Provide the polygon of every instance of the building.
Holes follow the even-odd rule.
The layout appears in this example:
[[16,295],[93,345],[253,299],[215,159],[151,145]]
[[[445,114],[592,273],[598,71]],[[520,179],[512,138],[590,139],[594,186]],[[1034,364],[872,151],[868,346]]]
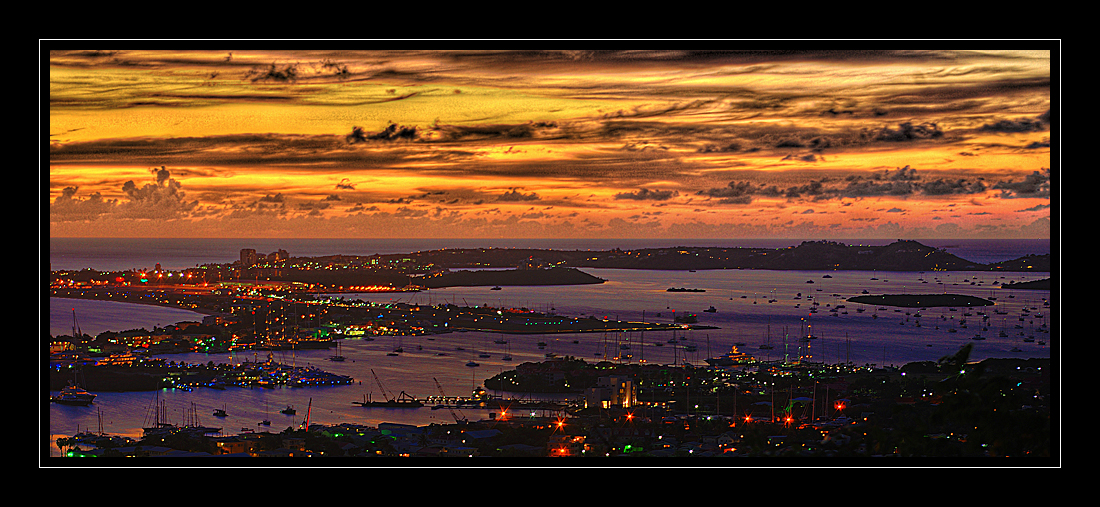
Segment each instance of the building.
[[609,408],[613,406],[625,408],[633,407],[636,403],[637,390],[633,383],[632,378],[625,376],[607,376],[598,378],[596,386],[589,388],[585,391],[585,397],[586,408],[596,407],[603,408]]
[[257,259],[257,254],[255,249],[242,249],[240,253],[240,263],[242,268],[246,268],[250,267],[256,263]]
[[547,442],[546,452],[548,457],[574,457],[583,456],[585,452],[589,450],[589,446],[586,443],[586,437],[582,435],[553,435]]

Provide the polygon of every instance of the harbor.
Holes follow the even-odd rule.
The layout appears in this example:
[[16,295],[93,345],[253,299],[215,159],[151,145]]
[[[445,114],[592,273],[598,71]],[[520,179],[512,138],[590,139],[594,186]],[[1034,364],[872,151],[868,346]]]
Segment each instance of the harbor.
[[[311,424],[332,425],[351,423],[374,427],[386,423],[420,426],[456,423],[450,409],[467,421],[496,420],[502,412],[501,405],[471,403],[470,394],[480,387],[499,399],[527,400],[532,394],[502,391],[486,380],[527,363],[541,363],[557,358],[636,365],[702,366],[734,347],[762,363],[848,364],[893,369],[912,362],[933,361],[954,353],[965,343],[975,344],[971,358],[1050,358],[1054,337],[1050,291],[1012,290],[1001,285],[1043,279],[1045,274],[911,273],[718,271],[705,274],[622,270],[594,270],[608,284],[562,287],[455,288],[404,295],[399,301],[415,304],[467,299],[507,308],[509,302],[550,309],[565,316],[670,323],[688,307],[708,329],[671,325],[660,331],[522,334],[474,331],[408,336],[346,336],[338,341],[344,361],[330,361],[334,350],[239,351],[217,354],[183,353],[155,356],[165,361],[187,364],[241,364],[243,368],[271,373],[264,378],[294,378],[273,374],[301,368],[303,372],[323,371],[335,378],[350,378],[352,382],[308,387],[302,382],[271,383],[267,389],[251,382],[221,389],[198,382],[160,390],[172,417],[181,421],[193,402],[207,415],[215,408],[228,407],[223,430],[235,434],[245,427],[263,431],[260,421],[271,420],[271,429],[299,428],[305,420],[304,409],[312,403]],[[97,396],[92,406],[77,407],[49,404],[51,434],[60,439],[98,425],[97,411],[102,411],[107,434],[141,437],[142,420],[152,391],[121,392],[92,390]],[[994,300],[995,305],[978,309],[930,308],[919,310],[845,302],[867,288],[879,293],[908,293],[926,286]],[[52,319],[61,330],[71,327],[73,306],[82,315],[121,303],[60,299]],[[371,372],[393,393],[404,392],[424,404],[419,408],[362,407],[356,401],[385,400]],[[697,277],[690,286],[707,286],[709,292],[668,294],[665,289],[688,277]],[[394,302],[393,295],[359,294],[365,301]],[[564,393],[552,402],[566,405],[577,400],[578,394]],[[279,414],[280,407],[297,407],[296,415]],[[808,327],[815,339],[802,341],[800,336]],[[983,327],[987,340],[970,340]],[[537,410],[534,417],[547,417],[557,412]],[[268,361],[279,364],[266,371],[258,367]],[[814,289],[807,292],[805,280],[815,279]],[[147,306],[153,314],[168,310]]]

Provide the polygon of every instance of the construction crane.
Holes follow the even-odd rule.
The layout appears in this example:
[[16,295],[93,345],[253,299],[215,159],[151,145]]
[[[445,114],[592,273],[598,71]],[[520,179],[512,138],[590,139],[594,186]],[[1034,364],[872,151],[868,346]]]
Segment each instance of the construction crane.
[[375,373],[373,369],[370,370],[375,380],[379,387],[383,397],[389,402],[397,398],[391,393],[387,393],[386,389],[378,377]]
[[460,418],[458,414],[448,405],[445,393],[441,385],[436,378],[433,377],[433,381],[434,381],[439,391],[443,403],[447,408],[455,420],[457,424],[465,424],[468,422],[464,415]]

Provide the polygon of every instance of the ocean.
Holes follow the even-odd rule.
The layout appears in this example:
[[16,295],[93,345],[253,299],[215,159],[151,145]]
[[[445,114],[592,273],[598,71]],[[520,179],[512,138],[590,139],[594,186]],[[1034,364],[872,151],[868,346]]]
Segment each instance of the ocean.
[[[695,313],[701,324],[717,327],[673,334],[669,331],[625,334],[512,335],[472,332],[416,337],[343,340],[341,353],[350,359],[342,364],[326,361],[330,351],[276,352],[273,359],[353,376],[355,385],[298,389],[163,390],[159,396],[179,423],[193,402],[201,415],[226,406],[231,416],[224,419],[204,418],[229,433],[256,427],[259,420],[272,419],[272,432],[298,425],[305,408],[311,405],[311,422],[323,424],[393,422],[418,425],[453,422],[446,410],[362,408],[351,402],[380,395],[374,375],[393,393],[404,391],[419,398],[438,394],[437,380],[448,396],[467,395],[479,385],[495,392],[484,380],[523,362],[543,360],[547,352],[594,361],[619,357],[627,343],[631,360],[662,364],[697,363],[736,347],[763,360],[804,356],[816,361],[899,366],[912,361],[935,361],[971,343],[974,361],[990,357],[1049,358],[1058,344],[1056,317],[1059,310],[1049,291],[1000,289],[999,284],[1048,278],[1050,273],[902,272],[726,270],[687,272],[585,268],[586,272],[607,280],[604,284],[578,286],[508,287],[496,292],[484,287],[437,289],[417,293],[349,295],[366,300],[530,308],[570,316],[671,322],[676,314]],[[50,266],[53,270],[90,268],[103,270],[153,267],[158,262],[167,270],[234,261],[243,247],[265,253],[284,248],[291,256],[392,253],[449,247],[508,247],[603,250],[618,247],[705,246],[784,247],[799,244],[799,240],[300,240],[114,240],[50,238]],[[48,335],[70,334],[75,325],[88,335],[202,319],[194,312],[115,302],[48,299],[48,320],[41,311]],[[52,404],[45,411],[52,440],[101,425],[107,433],[138,437],[155,393],[101,393],[92,407],[71,407]],[[987,322],[963,309],[932,308],[919,317],[903,310],[854,304],[844,301],[866,290],[870,293],[954,293],[998,298]],[[1050,252],[1050,241],[928,240],[921,243],[944,248],[964,259],[985,263]],[[167,360],[200,363],[267,359],[264,352],[239,354],[185,354],[164,356]],[[803,348],[792,338],[808,332],[820,337]],[[667,343],[671,339],[696,346],[696,352],[687,353]],[[667,293],[667,287],[695,287],[707,292]],[[288,404],[300,408],[296,418],[277,413]],[[464,411],[469,419],[488,418],[488,412]],[[386,356],[397,345],[406,351],[398,356]],[[514,360],[502,360],[506,346]],[[465,366],[475,358],[479,367]],[[506,337],[508,345],[494,343]],[[970,340],[979,333],[985,340]],[[759,348],[769,342],[773,350]]]

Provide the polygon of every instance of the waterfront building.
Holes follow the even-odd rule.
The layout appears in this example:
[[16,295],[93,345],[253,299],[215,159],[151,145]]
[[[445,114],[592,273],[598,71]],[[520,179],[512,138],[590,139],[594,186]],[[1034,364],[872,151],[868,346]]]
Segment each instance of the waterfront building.
[[586,408],[596,407],[603,408],[619,407],[630,408],[636,404],[637,391],[632,379],[626,376],[607,376],[598,378],[596,386],[587,389],[584,396]]

